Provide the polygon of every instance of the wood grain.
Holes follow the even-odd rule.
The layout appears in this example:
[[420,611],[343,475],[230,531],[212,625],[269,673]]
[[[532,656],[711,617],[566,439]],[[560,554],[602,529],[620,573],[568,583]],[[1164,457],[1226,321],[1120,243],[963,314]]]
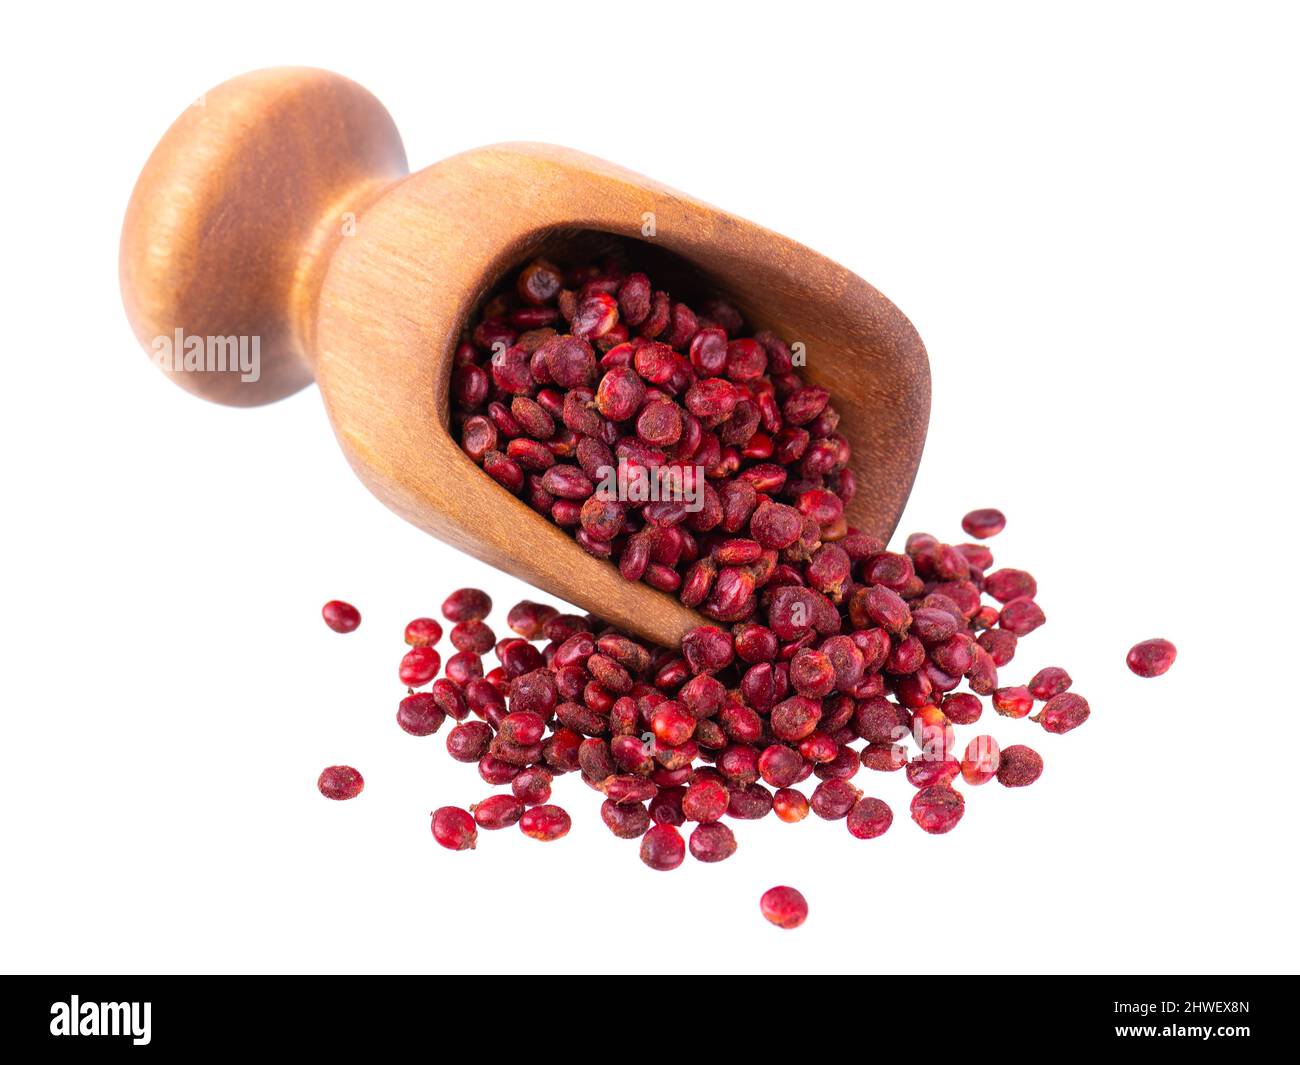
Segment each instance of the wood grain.
[[[831,390],[853,452],[859,492],[847,509],[851,524],[886,538],[892,533],[910,490],[924,443],[930,400],[928,361],[918,334],[900,311],[865,281],[800,244],[602,160],[547,144],[505,144],[469,151],[404,178],[385,124],[382,136],[356,129],[371,105],[349,98],[360,89],[338,78],[295,112],[294,124],[348,130],[342,138],[296,137],[285,152],[361,149],[353,164],[300,161],[309,175],[302,213],[319,208],[317,220],[275,234],[275,256],[262,246],[272,238],[261,224],[242,234],[262,270],[256,316],[243,286],[187,289],[161,311],[150,289],[160,287],[159,273],[128,268],[124,234],[123,289],[140,339],[196,300],[218,321],[220,306],[245,301],[243,320],[283,325],[286,370],[278,373],[276,387],[249,398],[193,389],[224,402],[265,402],[299,381],[299,369],[310,365],[344,454],[371,491],[399,515],[450,544],[627,630],[670,646],[702,618],[662,592],[621,579],[614,565],[588,557],[571,537],[485,476],[462,452],[449,433],[448,394],[452,352],[463,324],[507,272],[541,250],[564,257],[595,241],[638,242],[648,256],[689,268],[738,305],[754,328],[769,328],[807,350],[806,378]],[[134,198],[127,225],[149,229],[152,197],[174,204],[164,170],[151,159],[150,184]],[[207,250],[204,226],[172,223],[172,260],[186,263]],[[333,240],[340,203],[356,212],[354,233]],[[258,129],[246,92],[240,90],[240,130]],[[278,72],[271,80],[281,94],[302,72]],[[655,236],[641,236],[646,213],[654,214]],[[297,240],[302,253],[288,271],[289,245]],[[287,157],[270,166],[276,175],[293,171]],[[236,195],[255,198],[259,193],[240,182]],[[324,175],[347,175],[333,190]],[[280,298],[289,300],[279,316],[270,309]]]

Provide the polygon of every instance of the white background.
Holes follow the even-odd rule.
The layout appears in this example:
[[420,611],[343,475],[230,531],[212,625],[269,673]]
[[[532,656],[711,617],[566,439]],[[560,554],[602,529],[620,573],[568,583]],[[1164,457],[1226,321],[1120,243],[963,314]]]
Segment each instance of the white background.
[[[9,10],[5,59],[3,497],[0,964],[5,970],[72,971],[1273,971],[1295,969],[1295,412],[1297,337],[1296,23],[1283,6],[790,4],[384,4],[183,4]],[[740,852],[727,863],[653,874],[599,822],[597,797],[572,777],[556,788],[575,825],[560,844],[483,832],[476,853],[448,853],[430,840],[428,811],[488,794],[474,770],[394,725],[402,625],[465,583],[486,587],[503,610],[529,590],[403,525],[353,479],[312,388],[272,407],[241,411],[204,404],[168,383],[137,348],[121,310],[115,271],[120,220],[137,171],[165,127],[200,91],[249,68],[294,63],[334,68],[372,89],[397,119],[413,167],[477,145],[511,138],[559,142],[611,159],[805,242],[875,283],[911,317],[929,347],[935,392],[927,452],[901,528],[956,538],[966,509],[997,504],[1011,520],[994,553],[1037,574],[1050,625],[1023,642],[1005,682],[1064,664],[1095,711],[1078,733],[1051,738],[1025,722],[987,721],[997,740],[1038,745],[1047,771],[1030,790],[969,789],[966,819],[948,837],[926,837],[907,817],[905,780],[864,771],[855,782],[895,805],[895,827],[877,842],[854,841],[840,823],[737,823]],[[760,920],[757,897],[776,882],[798,885],[812,904],[805,927],[784,933]],[[1155,634],[1175,640],[1181,656],[1164,679],[1138,680],[1123,665],[1128,646]],[[314,788],[321,766],[354,763],[368,781],[360,800],[330,804]],[[355,601],[366,619],[354,636],[331,634],[317,612],[331,596]]]

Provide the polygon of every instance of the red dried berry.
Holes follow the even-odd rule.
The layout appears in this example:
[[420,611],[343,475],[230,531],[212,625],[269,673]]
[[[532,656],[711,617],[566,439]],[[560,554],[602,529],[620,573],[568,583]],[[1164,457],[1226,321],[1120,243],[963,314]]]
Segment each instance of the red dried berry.
[[953,724],[960,725],[968,725],[977,722],[982,714],[983,704],[977,696],[967,693],[952,693],[944,697],[940,708]]
[[941,757],[928,757],[921,755],[907,763],[905,774],[907,780],[912,786],[922,789],[938,784],[948,784],[960,774],[960,763],[952,754]]
[[657,795],[650,802],[649,811],[654,823],[678,826],[686,823],[682,805],[685,788],[680,786],[660,787]]
[[773,800],[772,793],[757,783],[733,787],[730,792],[727,814],[734,819],[756,820],[766,816],[772,810]]
[[421,737],[436,733],[447,717],[437,697],[432,693],[421,692],[411,694],[400,701],[396,717],[400,727],[409,734]]
[[989,656],[993,665],[997,667],[1005,666],[1013,660],[1018,644],[1018,638],[1014,633],[1003,629],[990,629],[981,633],[978,639],[978,644]]
[[667,871],[678,868],[684,860],[686,847],[681,835],[677,829],[671,825],[660,823],[650,828],[642,838],[640,853],[641,860],[652,869],[659,871]]
[[733,659],[733,646],[731,638],[726,632],[714,626],[699,626],[689,631],[682,640],[681,649],[688,665],[693,673],[713,673],[726,667]]
[[494,795],[469,808],[477,826],[486,830],[497,830],[512,826],[519,821],[525,811],[525,804],[514,795]]
[[1023,745],[1013,745],[1002,750],[997,775],[998,782],[1007,787],[1019,787],[1031,785],[1040,777],[1043,769],[1043,762],[1041,756],[1031,748]]
[[829,694],[835,687],[835,670],[828,656],[821,652],[810,648],[804,648],[797,652],[791,660],[789,670],[790,683],[800,695],[812,698],[820,698]]
[[459,724],[452,729],[447,738],[447,750],[453,759],[464,762],[478,762],[486,755],[493,736],[492,728],[483,721],[467,721]]
[[734,854],[737,849],[737,843],[731,829],[719,822],[698,824],[689,837],[689,848],[693,857],[702,862],[713,863],[722,861]]
[[553,777],[551,771],[539,766],[523,769],[511,782],[512,793],[527,806],[543,805],[550,801]]
[[656,707],[651,716],[651,728],[656,738],[662,742],[671,746],[676,746],[686,742],[694,733],[696,725],[696,718],[686,711],[680,702],[669,700]]
[[770,717],[771,729],[776,738],[791,743],[796,743],[811,734],[816,728],[822,716],[822,708],[819,701],[800,696],[794,696],[781,702],[772,709]]
[[524,600],[512,607],[507,616],[507,624],[510,629],[526,640],[533,640],[542,638],[542,631],[544,624],[559,613],[555,607]]
[[607,798],[602,804],[600,812],[602,820],[616,837],[624,839],[635,839],[644,835],[651,825],[651,817],[645,806],[640,803],[618,804]]
[[926,704],[916,709],[913,714],[912,725],[913,736],[924,754],[932,758],[941,759],[955,748],[955,732],[951,723],[939,707],[932,704]]
[[845,817],[861,797],[861,791],[846,780],[837,778],[822,781],[814,790],[810,802],[812,811],[820,817],[827,820],[837,820]]
[[1071,731],[1084,723],[1090,715],[1090,708],[1086,699],[1074,692],[1064,692],[1049,699],[1036,719],[1048,733],[1061,734]]
[[529,837],[542,841],[554,841],[566,835],[571,828],[571,819],[565,810],[558,806],[549,804],[544,804],[528,808],[520,818],[518,822],[521,831]]
[[1019,598],[1033,598],[1037,593],[1037,584],[1032,575],[1022,570],[1006,568],[996,571],[985,578],[984,591],[1003,604]]
[[1030,598],[1017,598],[1006,604],[1000,614],[999,623],[1002,628],[1013,633],[1018,637],[1023,637],[1036,629],[1047,621],[1041,608]]
[[1150,678],[1162,675],[1171,667],[1175,660],[1177,652],[1175,647],[1169,640],[1156,638],[1143,641],[1133,646],[1127,654],[1127,665],[1132,672],[1141,677]]
[[1046,667],[1034,675],[1027,687],[1034,698],[1040,701],[1046,701],[1066,691],[1072,685],[1072,680],[1069,674],[1063,669],[1059,667]]
[[418,687],[432,680],[437,673],[441,662],[439,653],[430,646],[414,647],[403,657],[399,666],[399,680],[406,686],[410,688]]
[[806,899],[797,889],[787,886],[778,886],[770,889],[763,894],[760,900],[760,909],[765,919],[780,928],[787,929],[797,928],[804,923],[808,914],[808,905]]
[[328,766],[319,774],[317,785],[320,792],[326,798],[340,801],[354,798],[360,794],[364,786],[362,775],[353,767],[342,765]]
[[475,849],[477,837],[477,826],[473,817],[463,809],[449,806],[440,808],[431,814],[431,831],[436,841],[443,847],[453,850]]
[[993,692],[992,699],[995,711],[1000,715],[1012,718],[1022,718],[1028,715],[1032,709],[1034,699],[1029,689],[1023,686],[999,688]]
[[973,510],[964,516],[961,523],[963,530],[969,535],[979,539],[985,539],[993,536],[1002,531],[1006,523],[1005,515],[1001,511],[991,508]]
[[964,812],[964,800],[961,794],[947,784],[937,784],[922,789],[913,797],[910,807],[912,819],[926,832],[932,834],[943,834],[952,830],[960,820]]
[[539,350],[552,381],[566,389],[580,388],[589,385],[595,378],[597,371],[597,363],[594,352],[589,342],[581,336],[555,336],[545,342]]
[[549,302],[556,296],[562,287],[563,279],[559,269],[544,259],[538,259],[523,268],[517,280],[516,291],[525,302],[534,305],[541,305]]
[[466,588],[453,592],[444,602],[441,609],[445,618],[454,623],[484,619],[490,613],[492,604],[490,597],[482,589]]
[[497,640],[491,628],[480,620],[470,620],[454,624],[450,634],[451,641],[458,651],[471,651],[480,655],[492,650]]
[[765,782],[775,788],[787,788],[800,780],[805,766],[804,758],[798,753],[785,745],[773,744],[765,749],[759,757],[757,765],[759,773]]
[[780,820],[787,823],[796,823],[806,818],[811,808],[806,797],[800,792],[791,788],[781,788],[774,793],[772,806],[773,811]]
[[618,303],[611,295],[601,292],[593,292],[579,302],[571,326],[576,337],[595,339],[604,336],[616,325],[618,318]]
[[1000,762],[1001,753],[999,745],[991,736],[983,735],[974,738],[966,747],[961,763],[961,775],[967,784],[976,786],[986,783],[996,775]]
[[689,785],[682,797],[681,808],[685,820],[707,823],[719,820],[728,809],[730,798],[729,789],[719,781],[705,778]]
[[893,818],[892,811],[888,804],[881,799],[870,797],[865,797],[858,800],[848,813],[846,822],[850,834],[859,839],[872,839],[883,835],[891,826]]
[[405,631],[405,642],[412,647],[425,647],[434,645],[441,639],[443,632],[442,626],[433,618],[416,618],[407,624]]
[[640,408],[646,391],[644,381],[630,366],[612,368],[605,374],[597,388],[594,401],[601,414],[614,421],[624,421],[632,417]]
[[864,768],[875,771],[891,772],[903,768],[907,763],[907,754],[905,748],[894,744],[869,744],[862,749],[860,756],[860,760]]
[[521,766],[498,756],[494,753],[488,753],[481,758],[478,763],[479,776],[490,786],[502,786],[511,782],[522,770]]
[[347,602],[336,600],[331,600],[322,607],[322,617],[329,628],[338,633],[348,633],[353,631],[360,625],[361,616],[358,610]]

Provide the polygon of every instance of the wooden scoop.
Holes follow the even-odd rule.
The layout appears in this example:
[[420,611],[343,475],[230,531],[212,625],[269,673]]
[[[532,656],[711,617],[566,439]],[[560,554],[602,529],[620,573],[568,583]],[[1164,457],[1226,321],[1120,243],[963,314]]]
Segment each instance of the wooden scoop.
[[[451,434],[448,393],[453,350],[464,325],[507,273],[540,253],[573,262],[613,243],[627,244],[652,275],[687,269],[737,306],[753,329],[768,328],[807,351],[806,379],[829,389],[853,453],[858,492],[847,508],[849,523],[887,540],[900,516],[922,452],[930,401],[928,361],[918,334],[900,311],[866,282],[804,246],[599,159],[547,144],[507,144],[475,149],[409,175],[401,139],[388,113],[368,91],[337,74],[308,68],[277,68],[236,77],[198,99],[170,128],[144,167],[127,210],[120,251],[121,286],[128,316],[140,342],[179,385],[205,398],[240,407],[273,402],[316,380],[344,454],[369,489],[399,515],[440,539],[629,631],[671,647],[703,618],[667,594],[621,577],[615,565],[588,556],[570,536],[489,478],[464,454]],[[261,359],[254,379],[252,351]]]

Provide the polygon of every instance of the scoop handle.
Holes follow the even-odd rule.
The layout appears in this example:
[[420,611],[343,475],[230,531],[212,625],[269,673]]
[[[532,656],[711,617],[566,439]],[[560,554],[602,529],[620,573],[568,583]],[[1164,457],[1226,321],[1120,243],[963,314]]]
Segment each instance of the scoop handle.
[[257,406],[288,396],[312,381],[314,318],[325,268],[338,244],[354,232],[357,214],[408,170],[404,148],[391,116],[373,95],[350,79],[317,68],[285,67],[256,71],[231,79],[195,100],[165,133],[143,169],[129,202],[120,243],[120,281],[125,310],[138,340],[158,366],[178,384],[205,399],[236,406]]

